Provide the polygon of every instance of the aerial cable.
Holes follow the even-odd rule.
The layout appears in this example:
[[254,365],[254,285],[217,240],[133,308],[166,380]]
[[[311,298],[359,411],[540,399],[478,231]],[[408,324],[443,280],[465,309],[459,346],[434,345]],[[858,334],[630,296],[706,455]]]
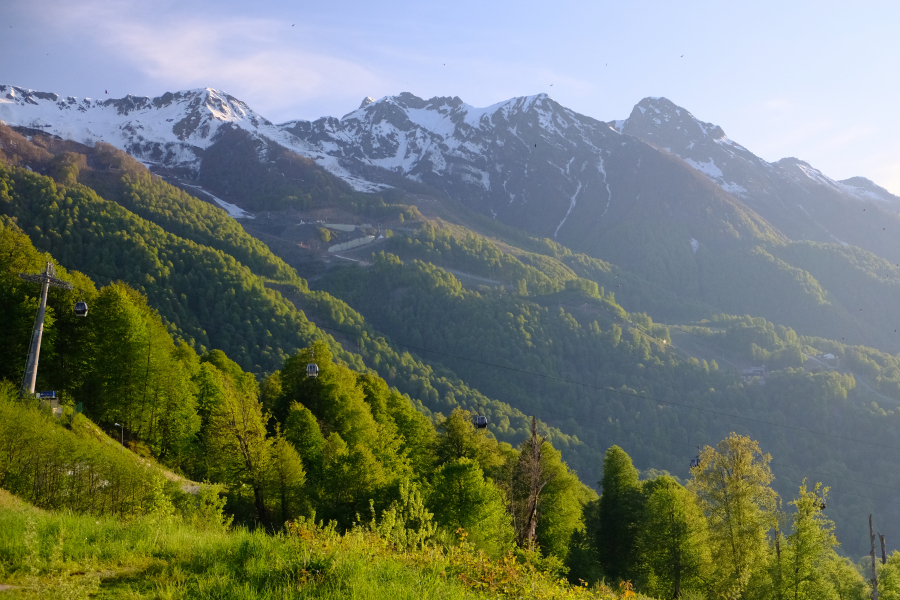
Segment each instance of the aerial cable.
[[[561,378],[526,371],[473,359],[425,349],[397,342],[397,345],[469,361],[484,365],[491,366],[575,384],[610,392],[639,397],[653,401],[657,401],[649,396],[585,384],[580,384]],[[825,435],[847,441],[865,443],[895,449],[900,449],[896,447],[843,437],[792,426],[766,422],[758,419],[725,413],[678,403],[670,403],[675,405],[713,413],[723,416],[746,419],[757,422],[764,423],[819,435]],[[773,461],[770,463],[785,468],[794,469],[855,483],[874,486],[894,491],[900,491],[900,489],[864,481],[850,479],[846,477],[818,471],[814,471],[793,465]],[[623,427],[597,421],[595,424],[646,437],[650,437],[676,444],[688,445],[692,444],[658,436],[649,435],[643,431],[631,430]],[[537,406],[538,411],[568,418],[579,419],[574,415],[562,413]],[[357,333],[316,324],[316,327],[359,337],[367,337]],[[510,407],[521,412],[521,408],[510,405]],[[879,500],[866,496],[861,496],[875,500]]]
[[[900,451],[900,447],[866,440],[862,440],[786,424],[782,424],[752,417],[744,416],[669,400],[663,400],[639,393],[574,381],[548,374],[543,374],[498,364],[404,343],[390,340],[384,335],[361,333],[336,328],[319,324],[307,317],[308,321],[316,328],[345,334],[362,338],[376,339],[381,338],[386,343],[422,352],[438,355],[522,374],[534,376],[569,384],[620,395],[644,399],[653,402],[675,406],[726,417],[733,419],[740,419],[765,425],[827,437],[832,439],[857,443],[875,447]],[[205,322],[195,318],[195,321],[205,326],[217,329],[220,325]]]
[[[398,345],[415,350],[436,354],[487,366],[554,380],[561,382],[624,395],[646,399],[655,402],[659,402],[733,418],[738,418],[760,423],[818,435],[822,435],[841,440],[900,450],[900,448],[816,431],[793,426],[780,424],[685,404],[660,400],[642,394],[576,382],[551,375],[542,374],[425,348],[399,342],[391,342],[383,335],[354,332],[317,324],[307,318],[309,322],[317,328],[369,339],[376,340],[380,337],[385,343]],[[900,491],[900,489],[875,483],[852,479],[839,475],[812,470],[771,460],[772,465],[819,475],[836,480],[877,487],[892,491]],[[598,420],[594,424],[647,438],[651,438],[679,445],[696,447],[695,444],[654,435]],[[840,490],[831,490],[836,495],[850,495],[875,501],[900,504],[900,501],[887,500]],[[536,408],[541,412],[567,418],[579,419],[577,416],[541,407]],[[199,324],[215,329],[220,329],[222,324],[215,324],[197,319],[193,319]],[[797,484],[801,483],[784,475],[778,478]],[[99,276],[112,279],[109,275],[101,275],[95,272],[78,269],[73,269],[82,272],[89,272]],[[509,405],[513,409],[522,412],[519,408]]]
[[[856,439],[785,424],[781,424],[752,417],[742,416],[707,408],[666,400],[657,399],[643,394],[607,387],[578,382],[547,374],[542,374],[479,360],[415,346],[399,342],[393,342],[397,345],[416,350],[440,355],[515,372],[553,380],[606,392],[645,399],[654,402],[676,406],[732,418],[741,419],[767,425],[824,436],[836,439],[896,450],[900,450],[900,447],[864,440]],[[362,334],[316,324],[316,327],[355,336],[363,337]],[[382,340],[389,341],[382,336]]]

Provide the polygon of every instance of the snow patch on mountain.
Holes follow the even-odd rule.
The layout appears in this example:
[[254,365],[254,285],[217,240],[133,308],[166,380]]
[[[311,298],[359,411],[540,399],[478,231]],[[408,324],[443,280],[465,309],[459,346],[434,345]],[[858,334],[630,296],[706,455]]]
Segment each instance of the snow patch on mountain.
[[247,104],[224,92],[210,88],[201,88],[169,93],[153,98],[128,95],[119,99],[64,98],[54,93],[46,93],[9,85],[0,85],[0,119],[10,125],[40,129],[58,137],[92,145],[97,142],[105,142],[124,150],[145,164],[182,168],[195,173],[199,172],[202,151],[214,143],[217,134],[222,127],[228,125],[240,128],[259,138],[267,138],[301,155],[314,160],[322,167],[345,180],[359,191],[375,191],[384,187],[350,174],[340,164],[337,158],[318,152],[307,143],[254,112]]
[[609,209],[611,202],[612,196],[610,188],[608,182],[604,162],[602,157],[599,157],[598,168],[599,172],[602,174],[603,180],[608,196],[607,203],[603,211],[600,216],[601,220],[605,215]]
[[555,240],[560,229],[566,221],[576,205],[576,200],[578,195],[582,189],[582,184],[579,180],[577,190],[573,195],[570,200],[570,205],[566,214],[558,225],[554,233],[554,238]]
[[249,219],[255,219],[255,216],[235,205],[227,202],[217,197],[199,186],[187,184],[188,186],[199,190],[214,200],[220,207],[226,211],[229,216],[236,219],[242,218]]
[[713,159],[709,159],[706,161],[697,161],[690,158],[686,158],[685,161],[694,168],[708,176],[710,178],[719,181],[722,179],[722,172],[716,165]]
[[848,192],[861,200],[900,205],[900,198],[866,178],[862,177],[855,177],[848,179],[835,182],[844,188]]

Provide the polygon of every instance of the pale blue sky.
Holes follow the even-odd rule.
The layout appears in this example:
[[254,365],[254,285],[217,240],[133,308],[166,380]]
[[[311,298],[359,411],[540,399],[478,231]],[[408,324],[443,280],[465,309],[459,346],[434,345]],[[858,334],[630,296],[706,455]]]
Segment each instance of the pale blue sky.
[[148,95],[207,85],[227,91],[273,121],[344,114],[356,108],[364,96],[380,97],[408,91],[426,98],[438,95],[457,96],[478,107],[517,96],[545,92],[565,106],[600,120],[624,119],[643,96],[665,96],[700,118],[718,124],[733,139],[768,161],[796,155],[837,180],[860,174],[900,195],[900,35],[900,2],[741,2],[552,2],[294,1],[220,1],[3,0],[0,10],[0,82],[80,97]]

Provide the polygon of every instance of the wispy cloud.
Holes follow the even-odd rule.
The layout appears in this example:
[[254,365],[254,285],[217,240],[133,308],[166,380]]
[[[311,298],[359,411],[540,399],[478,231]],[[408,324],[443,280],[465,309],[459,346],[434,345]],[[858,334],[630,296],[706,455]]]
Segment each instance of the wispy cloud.
[[164,91],[174,88],[215,87],[223,89],[246,101],[261,113],[276,119],[282,116],[294,116],[290,110],[317,98],[341,96],[344,92],[355,97],[358,89],[377,87],[383,78],[359,63],[319,50],[302,25],[257,18],[211,15],[179,15],[177,11],[160,11],[149,17],[132,3],[98,1],[60,5],[54,16],[54,24],[91,32],[90,40],[104,53],[113,53]]

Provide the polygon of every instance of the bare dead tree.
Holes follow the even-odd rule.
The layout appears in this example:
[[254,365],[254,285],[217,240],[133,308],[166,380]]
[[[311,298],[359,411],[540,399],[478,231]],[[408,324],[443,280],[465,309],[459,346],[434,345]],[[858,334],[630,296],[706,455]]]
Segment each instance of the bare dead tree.
[[532,547],[535,541],[539,517],[540,495],[546,485],[554,478],[555,473],[545,478],[541,464],[542,454],[542,447],[546,440],[546,436],[538,436],[536,426],[536,418],[532,417],[531,437],[522,444],[518,462],[513,473],[512,506],[517,538],[517,542],[520,547]]

